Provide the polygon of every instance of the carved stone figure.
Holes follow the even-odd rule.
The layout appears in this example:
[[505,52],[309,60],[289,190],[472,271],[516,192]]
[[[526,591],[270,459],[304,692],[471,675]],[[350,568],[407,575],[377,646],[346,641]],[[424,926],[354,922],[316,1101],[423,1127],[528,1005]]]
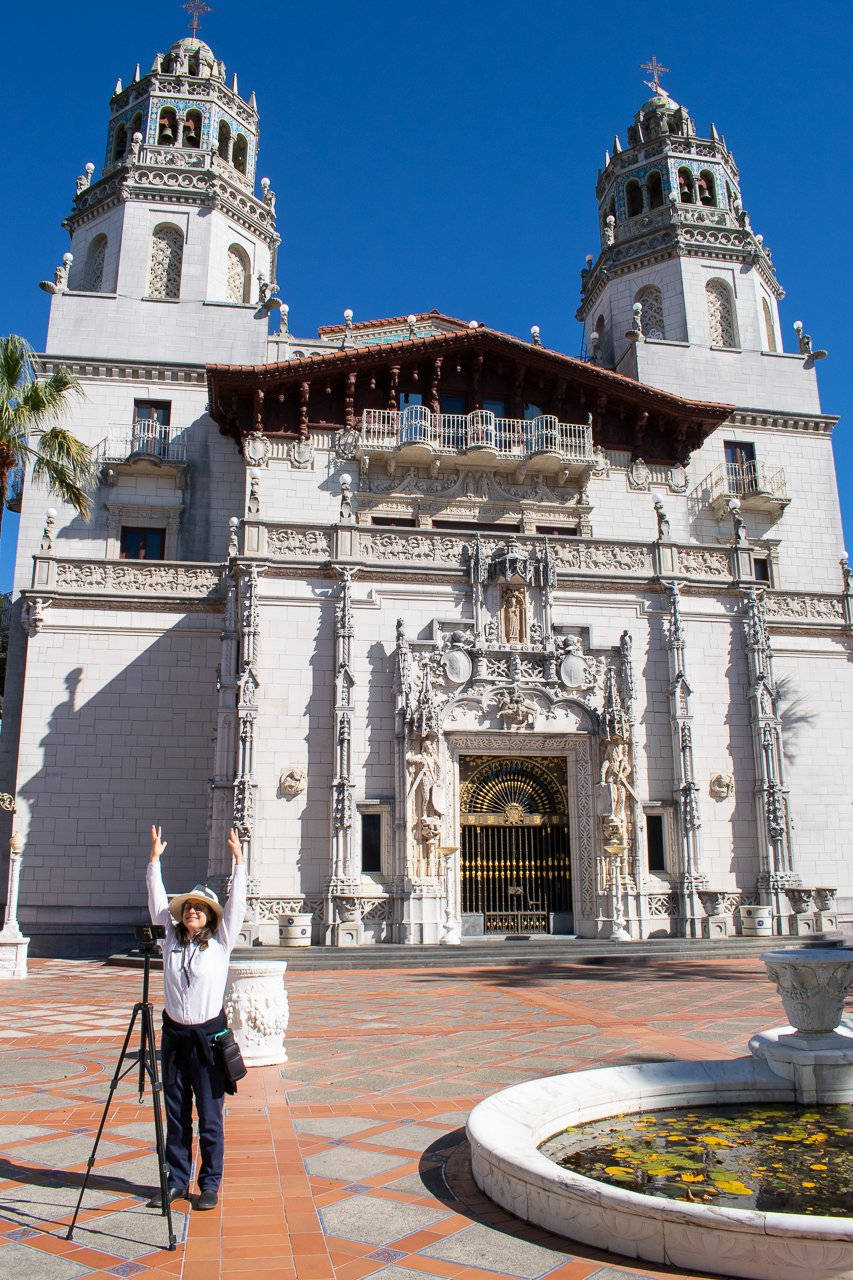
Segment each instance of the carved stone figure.
[[340,478],[340,509],[339,520],[342,522],[348,522],[352,520],[353,515],[352,492],[352,483],[349,475],[343,474]]
[[510,644],[518,644],[524,642],[526,627],[526,613],[524,596],[520,590],[514,590],[506,593],[503,606],[503,613],[504,635],[506,642]]
[[291,799],[303,793],[307,787],[307,777],[306,770],[299,766],[291,766],[290,768],[281,772],[279,779],[279,793],[282,798]]
[[668,541],[670,534],[670,522],[664,510],[663,504],[660,499],[656,499],[654,503],[654,508],[657,520],[658,532],[657,536],[659,541]]
[[416,877],[432,876],[438,873],[437,854],[442,818],[446,808],[446,798],[439,780],[440,774],[439,744],[437,738],[432,734],[422,736],[418,744],[413,743],[406,755],[408,812],[410,843],[410,874]]
[[606,754],[602,762],[598,792],[598,813],[603,823],[605,839],[608,844],[618,845],[623,851],[628,846],[628,797],[637,798],[629,782],[632,770],[627,743],[614,739],[608,745]]
[[720,772],[712,775],[709,784],[709,792],[712,798],[719,801],[729,798],[734,793],[734,775],[730,772]]
[[511,729],[534,728],[536,718],[536,704],[526,697],[519,685],[515,685],[510,689],[500,691],[497,695],[497,718],[506,727]]
[[257,474],[253,472],[250,476],[250,491],[247,504],[248,514],[253,515],[258,515],[260,510],[259,487],[259,478]]

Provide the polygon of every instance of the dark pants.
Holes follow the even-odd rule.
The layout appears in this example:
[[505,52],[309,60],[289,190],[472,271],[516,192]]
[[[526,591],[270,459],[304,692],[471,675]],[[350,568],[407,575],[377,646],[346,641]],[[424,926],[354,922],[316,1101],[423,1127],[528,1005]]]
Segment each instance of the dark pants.
[[175,1036],[164,1021],[161,1047],[166,1118],[166,1157],[169,1168],[169,1186],[180,1190],[190,1186],[192,1139],[193,1135],[192,1114],[193,1098],[197,1109],[201,1162],[198,1181],[200,1190],[217,1190],[222,1179],[224,1150],[223,1109],[225,1086],[224,1074],[210,1054],[204,1052],[199,1032],[193,1037]]

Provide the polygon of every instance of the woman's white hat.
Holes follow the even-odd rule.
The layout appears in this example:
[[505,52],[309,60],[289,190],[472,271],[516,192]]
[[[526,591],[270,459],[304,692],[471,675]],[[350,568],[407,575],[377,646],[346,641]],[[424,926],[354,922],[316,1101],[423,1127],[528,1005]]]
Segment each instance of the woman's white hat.
[[188,901],[200,901],[205,903],[215,915],[217,924],[222,919],[223,909],[215,892],[207,886],[200,883],[187,892],[174,896],[169,903],[169,910],[175,920],[180,922],[184,905]]

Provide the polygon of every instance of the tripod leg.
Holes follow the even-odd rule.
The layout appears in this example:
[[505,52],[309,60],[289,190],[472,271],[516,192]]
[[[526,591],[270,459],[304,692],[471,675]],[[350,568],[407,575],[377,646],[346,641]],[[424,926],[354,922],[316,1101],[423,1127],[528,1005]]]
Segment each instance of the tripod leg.
[[65,1238],[71,1240],[92,1169],[103,1130],[111,1105],[114,1094],[122,1074],[122,1067],[133,1031],[137,1016],[145,1007],[138,1002],[134,1007],[126,1035],[119,1056],[115,1072],[111,1081],[108,1095],[101,1118],[92,1150],[87,1162],[87,1167],[72,1220]]
[[163,1212],[167,1218],[168,1237],[169,1241],[168,1248],[173,1251],[176,1247],[176,1242],[167,1182],[167,1172],[164,1131],[161,1104],[162,1086],[157,1065],[155,1036],[153,1018],[153,1006],[148,1002],[142,1009],[142,1062],[151,1079],[157,1156],[160,1177],[161,1197]]

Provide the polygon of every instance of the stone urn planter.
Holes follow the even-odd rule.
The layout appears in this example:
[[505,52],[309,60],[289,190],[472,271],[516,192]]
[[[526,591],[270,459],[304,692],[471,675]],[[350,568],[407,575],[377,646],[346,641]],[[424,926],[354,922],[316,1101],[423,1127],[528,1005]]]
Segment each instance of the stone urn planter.
[[229,967],[224,1004],[228,1024],[238,1043],[247,1067],[272,1065],[286,1062],[285,1035],[289,1017],[288,1002],[283,980],[288,962],[273,960],[232,961]]
[[842,1021],[845,999],[853,985],[853,950],[844,948],[793,948],[769,951],[761,954],[769,976],[776,985],[791,1026],[801,1035],[825,1035],[834,1031]]

